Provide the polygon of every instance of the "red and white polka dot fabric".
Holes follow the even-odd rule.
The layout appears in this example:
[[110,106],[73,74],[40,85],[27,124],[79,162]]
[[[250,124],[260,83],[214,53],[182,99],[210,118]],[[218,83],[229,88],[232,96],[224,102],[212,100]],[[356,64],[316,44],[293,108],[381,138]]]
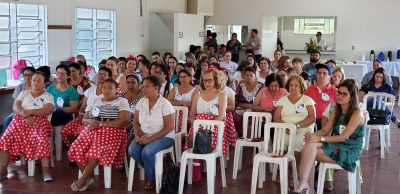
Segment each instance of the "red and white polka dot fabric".
[[60,133],[62,137],[64,142],[65,142],[68,147],[71,147],[71,144],[68,139],[68,135],[71,136],[77,137],[80,134],[84,127],[82,122],[82,118],[79,118],[79,117],[67,123]]
[[87,69],[85,72],[85,76],[88,76],[90,71],[94,68],[93,66],[89,65],[88,64]]
[[52,157],[50,146],[49,139],[52,133],[52,127],[46,116],[33,116],[35,124],[32,127],[28,126],[24,119],[19,115],[15,115],[4,134],[3,135],[0,140],[0,150],[5,151],[10,154],[10,161],[14,163],[18,155],[23,155],[26,161],[33,160],[36,158]]
[[90,158],[97,159],[100,165],[105,166],[111,166],[111,164],[117,167],[122,167],[126,151],[127,142],[126,136],[126,132],[125,128],[101,127],[88,131],[88,126],[85,126],[81,133],[78,137],[73,143],[68,153],[68,157],[70,161],[74,161],[86,166],[87,159]]
[[[178,131],[179,133],[182,129],[182,125],[183,111],[179,110],[181,111],[178,111],[179,116],[178,117]],[[189,110],[188,114],[187,123],[188,130],[191,125],[190,118],[189,119],[190,112]]]
[[[235,143],[232,144],[232,138],[235,139],[235,131],[234,126],[232,129],[233,123],[233,118],[231,114],[229,117],[227,112],[227,116],[223,121],[225,125],[225,128],[223,136],[222,147],[223,156],[226,157],[228,156],[228,151],[229,145],[235,145],[233,144]],[[213,120],[216,118],[205,113],[202,114],[198,114],[195,119],[204,120]],[[216,133],[213,137],[213,138],[212,146],[214,150],[216,148],[218,128],[215,125],[215,133]],[[192,136],[193,134],[193,127],[191,126],[188,132],[188,136]],[[185,150],[189,148],[188,141],[186,141],[184,149],[186,149]],[[233,138],[232,135],[232,130],[233,132]],[[231,119],[228,118],[230,117]]]

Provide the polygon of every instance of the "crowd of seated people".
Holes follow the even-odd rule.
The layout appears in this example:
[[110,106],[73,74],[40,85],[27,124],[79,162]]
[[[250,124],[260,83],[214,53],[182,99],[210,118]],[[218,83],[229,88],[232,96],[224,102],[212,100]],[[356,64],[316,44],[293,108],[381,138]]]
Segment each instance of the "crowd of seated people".
[[[316,51],[310,54],[310,63],[304,64],[302,58],[294,58],[291,62],[288,56],[283,56],[280,50],[275,51],[273,60],[261,56],[257,42],[257,31],[252,31],[252,39],[246,44],[248,48],[245,60],[239,61],[237,39],[232,40],[218,52],[214,46],[210,46],[207,53],[193,49],[182,62],[168,52],[162,55],[158,52],[154,52],[150,61],[143,55],[123,57],[119,58],[112,56],[101,61],[97,68],[87,64],[84,55],[77,56],[77,61],[68,65],[61,64],[56,67],[56,78],[50,83],[50,69],[27,67],[21,71],[25,81],[17,86],[12,96],[14,100],[12,112],[4,121],[3,134],[0,140],[0,180],[7,178],[9,162],[15,162],[21,155],[27,160],[39,160],[42,165],[44,182],[53,180],[50,167],[51,152],[49,138],[53,131],[52,127],[62,126],[61,134],[64,142],[69,148],[68,157],[71,166],[77,166],[83,174],[78,180],[71,180],[72,191],[84,191],[94,183],[93,172],[97,165],[118,167],[117,171],[123,171],[124,156],[131,157],[143,167],[147,178],[145,189],[155,189],[155,154],[174,145],[174,106],[183,106],[189,109],[188,121],[182,121],[182,114],[179,115],[178,131],[182,130],[182,122],[188,122],[185,150],[193,146],[193,120],[216,120],[223,121],[225,125],[222,152],[224,157],[229,156],[229,147],[234,146],[237,139],[243,136],[243,114],[247,111],[272,113],[272,122],[293,124],[297,127],[294,142],[294,153],[296,165],[302,168],[297,188],[293,188],[295,193],[314,189],[314,161],[318,161],[338,164],[345,170],[352,172],[355,164],[347,161],[357,161],[361,156],[365,123],[368,118],[367,108],[373,103],[362,104],[364,96],[370,92],[383,92],[395,95],[390,77],[381,66],[380,61],[375,61],[373,70],[365,75],[360,88],[355,80],[346,79],[344,70],[331,60],[324,64],[319,63],[320,53]],[[325,179],[325,190],[332,190],[333,170],[329,169]],[[400,129],[400,120],[392,113],[391,119]],[[206,164],[202,163],[202,175],[207,177]],[[289,130],[284,139],[286,148],[289,143]],[[334,136],[327,136],[332,129]],[[213,139],[213,149],[217,140]]]

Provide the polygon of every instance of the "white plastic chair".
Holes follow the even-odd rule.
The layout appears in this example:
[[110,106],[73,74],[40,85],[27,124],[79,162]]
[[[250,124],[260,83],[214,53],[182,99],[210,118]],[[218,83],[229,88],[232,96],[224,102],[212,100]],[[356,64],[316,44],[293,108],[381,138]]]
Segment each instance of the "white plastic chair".
[[[28,176],[34,176],[35,172],[35,160],[29,160],[28,163]],[[49,139],[50,145],[50,150],[52,154],[53,155],[53,149],[54,149],[52,145],[53,139],[53,133]],[[21,154],[20,159],[21,161],[21,165],[25,165],[26,163],[26,162],[23,156]],[[52,156],[50,159],[51,168],[52,167],[54,167],[54,157]]]
[[207,120],[195,120],[193,124],[193,145],[195,144],[195,140],[198,130],[199,132],[200,125],[202,125],[203,129],[214,131],[214,126],[217,126],[218,130],[217,137],[216,149],[208,154],[197,154],[193,153],[193,148],[184,151],[182,155],[181,164],[182,167],[180,171],[179,188],[179,194],[183,194],[183,189],[186,170],[185,166],[188,165],[188,184],[192,184],[193,163],[193,159],[205,160],[207,164],[207,188],[209,194],[213,194],[214,192],[215,179],[216,169],[216,158],[220,157],[221,173],[223,187],[226,187],[226,182],[224,162],[223,154],[222,150],[224,127],[223,121]]
[[230,76],[230,78],[232,82],[233,83],[237,86],[238,86],[241,80],[242,79],[237,78],[232,76],[231,78]]
[[57,161],[61,161],[62,155],[62,140],[61,133],[60,133],[65,126],[53,126],[53,130],[55,141],[54,140],[56,151],[56,159]]
[[[360,172],[360,168],[359,167],[360,163],[358,160],[357,163],[356,168],[354,173],[348,172],[348,176],[349,192],[351,194],[361,194],[361,190],[360,175],[359,177]],[[325,178],[326,169],[343,169],[338,164],[324,163],[321,162],[319,167],[318,184],[317,190],[317,194],[323,194]]]
[[[264,150],[264,141],[260,142],[251,142],[251,139],[261,137],[262,132],[261,131],[262,127],[262,123],[263,121],[267,122],[271,122],[272,118],[271,114],[270,113],[260,112],[244,112],[243,117],[243,139],[238,139],[236,142],[234,158],[233,175],[233,179],[237,179],[237,173],[238,169],[241,170],[242,165],[243,147],[245,146],[249,147],[258,148],[260,152]],[[250,116],[251,118],[251,134],[250,139],[247,139],[248,123]]]
[[[163,150],[159,152],[155,155],[155,167],[156,189],[156,193],[159,193],[161,186],[162,182],[163,168],[163,156],[168,153],[171,155],[171,158],[176,165],[176,161],[174,157],[173,151],[173,147],[170,147],[170,148]],[[134,174],[135,161],[132,157],[130,160],[129,176],[128,181],[128,191],[132,191],[133,182]],[[144,168],[139,165],[140,171],[140,180],[144,180]]]
[[[103,168],[104,174],[104,180],[105,188],[111,188],[111,170],[112,170],[111,166],[104,166],[104,170]],[[124,160],[124,164],[127,177],[128,177],[128,170],[129,172],[127,161],[127,157],[125,154]],[[99,165],[97,165],[94,170],[94,175],[97,176],[99,175]],[[78,172],[78,180],[82,175],[82,173],[79,169]]]
[[[291,124],[283,123],[266,123],[264,127],[264,134],[270,134],[271,128],[274,128],[274,137],[272,149],[272,153],[269,153],[268,148],[269,144],[265,144],[264,151],[259,153],[255,155],[254,160],[252,175],[251,193],[254,194],[256,191],[257,177],[259,189],[263,187],[263,181],[262,177],[264,172],[262,167],[260,169],[260,163],[266,163],[264,162],[279,164],[280,170],[280,177],[281,193],[288,194],[288,162],[292,161],[293,175],[294,187],[296,188],[298,183],[297,180],[297,170],[296,163],[294,155],[294,143],[295,139],[296,129],[295,125]],[[284,155],[285,146],[284,145],[284,141],[286,133],[286,129],[290,129],[290,133],[288,143],[287,153]],[[269,142],[269,135],[264,135],[264,142]],[[276,177],[273,177],[274,182]],[[279,157],[272,157],[277,156]]]
[[[188,108],[184,106],[174,106],[175,112],[175,126],[174,130],[175,132],[174,136],[175,142],[175,155],[177,159],[181,157],[182,147],[182,137],[186,137],[187,135],[187,126],[188,112]],[[182,111],[182,128],[180,132],[178,132],[179,126],[178,127],[179,119],[179,112]]]
[[[389,153],[389,147],[391,146],[390,139],[390,124],[387,125],[366,125],[365,141],[365,150],[369,150],[370,133],[372,129],[379,130],[380,135],[381,157],[383,159],[385,159],[385,153],[384,155],[385,147],[385,142],[387,146],[386,149],[386,153]],[[393,95],[386,93],[371,93],[373,92],[366,94],[364,97],[364,103],[368,108],[367,104],[369,97],[371,101],[372,97],[373,99],[373,109],[382,109],[384,110],[388,106],[390,110],[390,114],[392,114],[394,106],[395,101],[395,97]],[[379,98],[380,102],[385,102],[383,103],[378,103],[377,105],[377,98]],[[389,99],[391,99],[391,102],[388,102]],[[381,98],[384,97],[384,99]]]

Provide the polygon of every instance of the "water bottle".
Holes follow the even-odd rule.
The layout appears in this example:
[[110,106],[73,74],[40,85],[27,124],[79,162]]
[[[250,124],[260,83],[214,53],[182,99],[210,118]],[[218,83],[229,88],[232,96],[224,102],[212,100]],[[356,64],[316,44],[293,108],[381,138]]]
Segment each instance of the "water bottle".
[[362,57],[362,61],[365,61],[365,55],[363,53]]
[[388,61],[393,61],[392,58],[392,52],[390,51],[388,51]]
[[400,61],[400,48],[397,52],[397,60]]
[[20,74],[19,79],[20,83],[24,83],[24,78],[23,74]]
[[370,60],[372,63],[375,59],[375,55],[374,50],[371,50],[370,55]]
[[384,56],[383,52],[380,52],[379,56],[378,54],[378,58],[382,63],[385,59],[385,54]]

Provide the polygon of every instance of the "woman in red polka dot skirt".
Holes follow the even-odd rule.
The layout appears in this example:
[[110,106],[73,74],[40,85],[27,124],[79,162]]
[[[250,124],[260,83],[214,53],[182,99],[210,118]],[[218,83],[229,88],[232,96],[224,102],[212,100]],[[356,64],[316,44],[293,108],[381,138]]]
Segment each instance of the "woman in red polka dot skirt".
[[83,174],[82,177],[77,180],[70,186],[73,191],[82,191],[86,190],[88,186],[94,183],[93,176],[93,169],[99,164],[103,166],[111,166],[112,163],[117,167],[121,167],[123,163],[126,149],[126,132],[124,127],[129,123],[130,117],[130,108],[126,99],[117,97],[116,93],[117,89],[117,84],[113,79],[108,79],[103,82],[102,92],[105,97],[95,99],[85,110],[85,115],[82,121],[85,126],[81,133],[72,145],[68,153],[69,160],[76,162],[79,169]]
[[80,134],[84,127],[82,121],[83,116],[84,116],[87,105],[91,103],[94,99],[99,98],[103,98],[102,89],[103,83],[105,80],[110,78],[112,73],[110,69],[105,67],[101,67],[97,76],[98,84],[98,86],[93,86],[86,90],[83,95],[84,95],[79,112],[79,117],[78,117],[71,121],[67,123],[67,124],[63,129],[61,132],[62,137],[67,146],[70,147],[72,143],[79,134]]
[[[224,121],[225,124],[227,124],[226,114],[227,104],[227,100],[226,96],[223,92],[218,89],[221,88],[221,80],[216,69],[215,68],[211,68],[203,72],[201,77],[200,84],[201,89],[202,89],[200,93],[194,93],[192,101],[192,107],[190,116],[192,124],[194,119],[207,120],[217,120]],[[193,144],[193,128],[192,125],[188,133],[188,140],[185,145],[185,149],[192,148]],[[228,138],[224,133],[223,138],[223,148],[222,152],[224,157],[228,157]],[[216,145],[217,139],[217,134],[213,138],[213,148],[214,150]],[[207,169],[203,163],[203,176],[206,176],[205,170]],[[216,129],[216,133],[218,133],[218,129]]]
[[54,99],[52,95],[44,91],[45,86],[49,78],[42,72],[35,72],[32,78],[32,90],[25,90],[20,93],[14,103],[13,108],[15,115],[8,127],[6,131],[0,139],[0,180],[6,178],[7,178],[7,167],[10,161],[14,163],[18,155],[24,156],[25,160],[33,160],[40,157],[43,170],[43,177],[44,181],[51,181],[52,179],[50,172],[50,162],[49,158],[52,157],[49,140],[52,133],[52,126],[50,122],[51,116],[54,109]]

